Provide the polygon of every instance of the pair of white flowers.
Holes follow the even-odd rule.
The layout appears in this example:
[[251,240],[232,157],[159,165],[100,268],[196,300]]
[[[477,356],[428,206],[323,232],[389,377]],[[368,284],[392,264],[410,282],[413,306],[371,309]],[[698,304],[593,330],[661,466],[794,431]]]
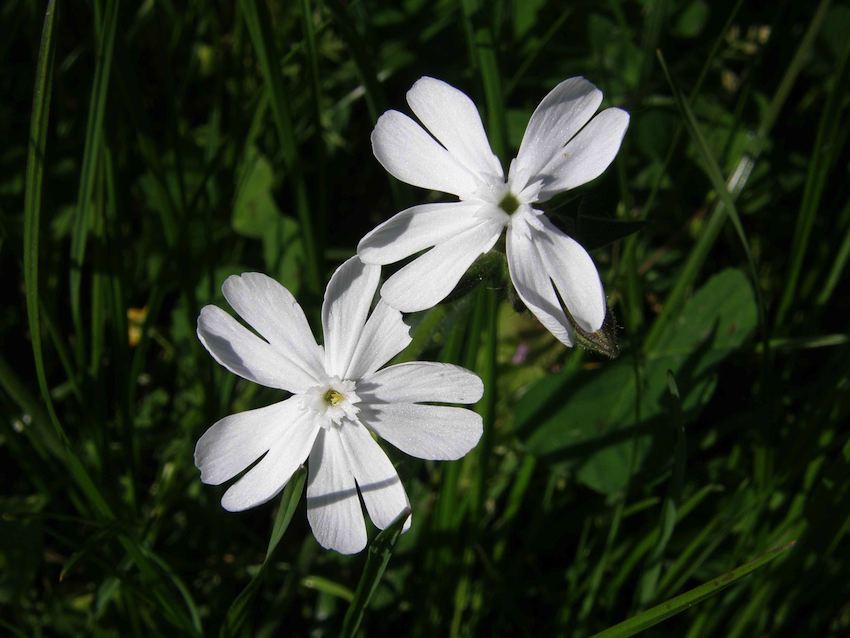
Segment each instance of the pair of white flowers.
[[[460,201],[420,205],[402,211],[361,239],[357,254],[337,269],[326,288],[322,312],[324,347],[316,343],[302,309],[287,289],[263,274],[249,273],[228,278],[222,287],[225,299],[257,335],[216,306],[205,306],[198,319],[198,337],[218,363],[247,380],[291,393],[291,397],[270,406],[225,417],[213,425],[196,444],[195,461],[204,483],[220,484],[251,468],[223,494],[222,506],[234,512],[262,504],[277,495],[300,465],[308,461],[307,518],[321,546],[352,554],[365,548],[367,537],[358,491],[373,523],[382,530],[410,506],[394,466],[371,435],[376,434],[409,455],[432,460],[457,460],[476,445],[482,433],[482,418],[471,410],[430,403],[471,404],[482,398],[483,384],[475,374],[457,366],[423,361],[382,367],[410,343],[409,330],[400,313],[424,310],[444,300],[476,258],[492,248],[507,228],[506,250],[511,279],[522,301],[557,339],[572,347],[575,326],[592,333],[600,329],[606,313],[605,295],[595,267],[585,249],[555,226],[535,205],[598,177],[615,158],[628,124],[628,113],[613,107],[595,115],[603,94],[584,78],[566,79],[551,91],[534,111],[507,179],[487,140],[477,109],[464,93],[441,81],[426,77],[416,82],[407,95],[408,104],[425,128],[397,110],[382,114],[371,137],[375,157],[396,178],[417,186],[456,195]],[[380,280],[380,266],[398,261],[429,248],[385,281],[378,304],[370,311]]]

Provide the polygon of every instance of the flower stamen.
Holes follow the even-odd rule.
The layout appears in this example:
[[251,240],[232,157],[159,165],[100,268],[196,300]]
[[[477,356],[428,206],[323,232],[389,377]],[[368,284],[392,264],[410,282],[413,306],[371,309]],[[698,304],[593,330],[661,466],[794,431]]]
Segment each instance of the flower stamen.
[[336,406],[341,402],[345,400],[345,396],[337,390],[330,388],[325,393],[323,397],[324,401],[330,406]]

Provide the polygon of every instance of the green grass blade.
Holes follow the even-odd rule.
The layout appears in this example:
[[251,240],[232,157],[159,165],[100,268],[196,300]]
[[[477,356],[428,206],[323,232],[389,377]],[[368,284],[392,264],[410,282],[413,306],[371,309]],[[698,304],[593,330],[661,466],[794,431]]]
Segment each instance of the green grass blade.
[[816,216],[818,212],[831,167],[841,150],[841,144],[835,141],[841,139],[840,128],[845,126],[842,116],[847,90],[848,77],[850,77],[850,39],[846,44],[818,126],[811,157],[808,163],[808,172],[800,208],[793,233],[793,240],[789,258],[790,264],[776,320],[777,325],[782,325],[787,314],[796,300],[798,285]]
[[502,90],[502,83],[499,71],[494,34],[492,29],[487,26],[484,19],[485,7],[476,0],[459,0],[465,33],[472,58],[473,65],[478,67],[484,87],[488,118],[488,129],[491,146],[496,155],[504,160],[508,142],[507,121]]
[[653,67],[653,54],[658,48],[668,8],[666,0],[655,0],[648,3],[645,10],[648,15],[646,19],[641,42],[642,61],[639,78],[639,85],[644,86],[650,78]]
[[53,429],[57,442],[54,452],[66,465],[70,473],[96,510],[102,515],[108,516],[111,511],[77,456],[70,447],[68,440],[55,412],[45,369],[42,342],[39,290],[39,260],[40,220],[42,204],[46,141],[48,125],[55,51],[56,4],[51,1],[46,11],[36,72],[26,170],[24,200],[24,238],[23,257],[27,315],[38,383],[42,399],[47,411],[47,418]]
[[351,55],[364,90],[364,97],[371,121],[374,125],[382,112],[386,107],[386,103],[379,77],[375,64],[374,54],[368,40],[355,27],[355,20],[349,13],[351,6],[349,2],[344,4],[339,0],[332,0],[326,3],[326,7],[331,13],[335,27],[339,30],[339,35],[346,45]]
[[831,0],[821,0],[795,53],[760,124],[757,135],[757,142],[765,139],[773,127],[787,100],[800,73],[809,63],[811,51],[820,32],[831,5]]
[[478,406],[484,425],[482,437],[476,448],[478,464],[472,504],[477,515],[482,512],[487,495],[487,487],[490,482],[489,468],[493,442],[493,434],[496,411],[497,385],[498,311],[500,301],[493,290],[485,290],[484,308],[486,323],[483,352],[480,363],[479,373],[484,385],[484,397]]
[[280,57],[274,39],[272,28],[272,21],[265,3],[255,3],[249,0],[240,0],[239,7],[253,44],[256,56],[267,86],[273,117],[277,130],[287,174],[295,194],[295,205],[303,238],[305,254],[307,287],[313,294],[318,295],[322,287],[321,276],[322,269],[319,264],[320,253],[317,249],[314,230],[314,222],[300,165],[291,111],[284,89],[281,70],[278,64]]
[[80,173],[80,178],[74,222],[71,238],[71,266],[70,275],[71,309],[76,333],[78,362],[82,365],[83,355],[84,334],[80,303],[82,271],[91,219],[91,210],[103,136],[103,123],[107,97],[117,23],[119,2],[112,0],[108,0],[100,32],[95,65],[95,71],[90,101],[85,142]]
[[[831,268],[825,279],[825,283],[818,295],[816,301],[817,305],[822,306],[826,304],[830,299],[850,259],[850,227],[848,227]],[[841,217],[846,218],[850,216],[850,202],[847,203]]]
[[[307,58],[307,67],[310,84],[310,90],[312,113],[316,129],[315,138],[316,154],[315,161],[317,174],[316,195],[318,202],[316,209],[316,227],[323,229],[326,225],[326,212],[327,200],[326,151],[324,137],[324,127],[322,119],[322,92],[320,80],[319,56],[314,25],[314,8],[311,0],[301,0],[301,13]],[[323,247],[319,246],[317,250],[321,252]]]
[[[689,94],[689,99],[692,103],[702,90],[703,83],[713,65],[722,45],[727,42],[728,32],[733,25],[744,0],[737,0],[729,13],[723,26],[714,41],[711,50],[702,66],[700,73]],[[668,148],[663,164],[663,169],[653,183],[649,195],[641,208],[639,219],[645,219],[652,210],[669,167],[672,161],[682,133],[682,125],[678,124]],[[634,244],[634,239],[629,237],[630,244]]]
[[306,479],[306,470],[303,466],[291,477],[283,493],[273,526],[272,531],[267,549],[265,562],[268,562],[279,543],[290,523],[300,501]]
[[687,129],[695,145],[702,162],[703,167],[732,224],[739,238],[747,260],[754,290],[755,290],[763,343],[768,349],[768,338],[766,322],[766,311],[755,262],[750,247],[748,239],[733,199],[717,162],[686,98],[672,78],[663,55],[659,49],[657,53],[659,62],[670,87]]
[[661,622],[681,612],[715,594],[771,561],[795,545],[794,541],[780,547],[770,550],[761,556],[710,581],[685,593],[671,599],[593,636],[593,638],[624,638],[632,636]]
[[227,612],[225,622],[220,632],[221,636],[232,636],[239,635],[239,630],[247,619],[250,609],[250,603],[261,585],[265,573],[265,569],[289,524],[299,504],[306,479],[306,471],[303,466],[291,477],[282,494],[263,564],[245,587],[231,604]]
[[35,77],[24,196],[24,224],[23,271],[29,329],[39,387],[47,409],[52,413],[53,407],[44,366],[40,315],[39,286],[39,260],[40,218],[42,205],[46,142],[52,86],[52,81],[55,53],[55,24],[56,10],[55,3],[51,0],[46,11]]
[[358,630],[365,614],[365,610],[381,579],[388,564],[405,522],[410,514],[409,508],[405,508],[394,521],[375,538],[370,545],[366,562],[351,604],[345,616],[340,635],[344,638],[353,638]]
[[526,77],[527,73],[538,59],[539,55],[544,51],[555,36],[563,26],[569,16],[573,13],[574,7],[570,6],[566,6],[548,28],[544,35],[532,46],[519,66],[512,76],[506,83],[504,93],[505,98],[509,97],[517,87],[522,79]]
[[664,554],[678,520],[678,509],[684,478],[687,451],[683,424],[680,394],[673,371],[667,370],[668,389],[671,399],[672,424],[676,432],[676,441],[673,454],[673,466],[669,489],[662,504],[657,536],[658,540],[652,552],[648,558],[647,565],[640,579],[638,590],[638,601],[643,608],[654,599],[661,571]]
[[340,598],[350,603],[354,600],[354,592],[348,588],[327,578],[316,575],[311,575],[303,578],[300,583],[302,587],[315,590],[333,596]]

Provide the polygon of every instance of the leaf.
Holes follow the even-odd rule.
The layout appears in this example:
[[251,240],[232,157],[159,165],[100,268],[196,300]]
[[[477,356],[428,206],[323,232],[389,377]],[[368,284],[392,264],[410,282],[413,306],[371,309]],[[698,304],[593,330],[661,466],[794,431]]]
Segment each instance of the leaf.
[[692,0],[681,12],[676,19],[672,27],[672,33],[678,37],[683,38],[693,38],[699,35],[707,22],[710,12],[708,4],[703,0]]
[[242,236],[262,240],[264,261],[267,273],[282,283],[292,294],[297,295],[303,278],[301,271],[306,260],[298,222],[282,214],[273,197],[274,171],[267,158],[252,147],[247,151],[234,201],[231,223],[233,229]]
[[344,618],[342,630],[340,635],[344,638],[352,638],[356,633],[361,623],[366,609],[383,575],[402,530],[404,523],[410,515],[410,508],[405,508],[394,521],[375,538],[369,547],[367,559],[351,604]]
[[739,271],[730,269],[715,276],[688,302],[682,313],[660,336],[656,347],[648,353],[641,369],[636,371],[633,357],[626,357],[592,374],[565,382],[557,378],[544,379],[521,399],[517,408],[517,427],[528,451],[539,457],[574,467],[580,482],[602,493],[611,494],[623,489],[648,453],[657,422],[665,417],[666,405],[669,400],[667,381],[668,369],[675,375],[681,393],[681,407],[684,418],[692,417],[711,395],[714,386],[713,373],[718,364],[749,338],[756,324],[756,311],[752,291],[746,279]]
[[795,545],[795,540],[780,547],[770,550],[761,556],[710,581],[700,586],[649,609],[625,621],[594,635],[592,638],[625,638],[634,635],[659,623],[683,611],[720,591],[774,559]]
[[235,196],[231,221],[233,229],[242,236],[253,238],[262,238],[271,228],[281,214],[273,198],[272,191],[274,180],[273,168],[265,156],[252,147],[246,153],[242,168],[242,175]]

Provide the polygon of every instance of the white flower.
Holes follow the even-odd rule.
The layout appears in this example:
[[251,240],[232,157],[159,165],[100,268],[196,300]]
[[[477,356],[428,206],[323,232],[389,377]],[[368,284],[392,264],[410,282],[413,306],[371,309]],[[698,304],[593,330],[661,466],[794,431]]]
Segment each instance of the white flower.
[[598,177],[615,158],[630,117],[624,110],[609,108],[592,117],[602,101],[602,93],[582,77],[566,79],[550,92],[533,113],[506,182],[499,160],[491,151],[476,106],[464,93],[439,80],[423,76],[407,93],[408,103],[425,128],[398,111],[388,111],[380,117],[371,138],[375,157],[393,176],[409,184],[456,195],[461,201],[420,205],[402,211],[366,235],[358,245],[358,254],[365,263],[388,264],[433,247],[390,277],[381,290],[383,299],[403,313],[427,309],[445,298],[476,258],[492,248],[507,227],[506,251],[511,278],[522,300],[548,330],[568,347],[574,344],[574,331],[559,302],[558,294],[578,326],[589,333],[599,330],[607,313],[604,293],[596,268],[586,250],[554,225],[535,205]]
[[339,267],[327,286],[322,311],[325,347],[317,345],[304,314],[294,297],[276,281],[258,272],[228,277],[222,288],[226,300],[259,337],[218,307],[204,306],[198,320],[198,337],[216,361],[232,372],[255,383],[293,393],[291,397],[273,405],[225,417],[213,425],[198,441],[194,458],[204,483],[218,485],[232,478],[263,457],[223,494],[222,506],[235,512],[262,504],[277,495],[298,467],[308,459],[307,516],[315,537],[322,546],[344,553],[357,553],[366,545],[366,531],[357,488],[373,523],[382,530],[408,506],[406,493],[392,464],[372,436],[374,432],[408,454],[424,459],[449,460],[463,457],[478,441],[482,432],[481,416],[467,409],[425,403],[474,403],[482,397],[483,384],[476,374],[449,364],[413,362],[378,369],[410,343],[409,329],[398,312],[382,301],[368,313],[379,282],[380,268],[352,258]]

